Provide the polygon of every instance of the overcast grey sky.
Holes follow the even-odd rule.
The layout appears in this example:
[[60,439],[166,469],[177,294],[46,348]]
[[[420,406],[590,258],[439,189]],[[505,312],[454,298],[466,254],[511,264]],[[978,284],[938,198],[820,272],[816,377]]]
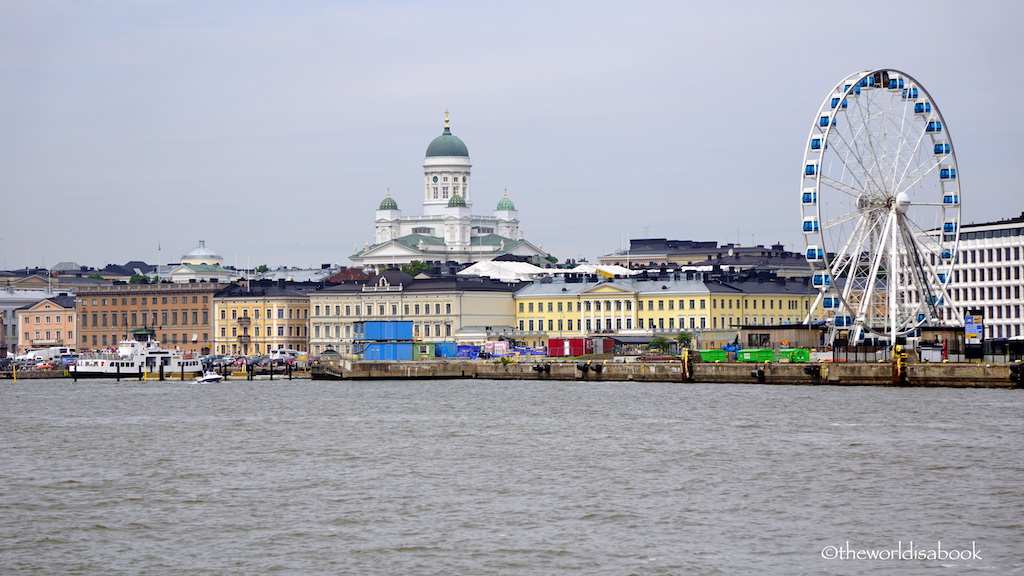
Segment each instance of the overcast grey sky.
[[901,69],[923,83],[942,111],[958,158],[965,224],[1019,215],[1024,209],[1020,100],[1024,86],[1024,6],[1017,1],[841,2],[564,2],[114,1],[0,0],[0,266],[11,268],[70,260],[93,266],[143,259],[175,261],[202,239],[234,266],[347,264],[354,246],[372,240],[374,211],[389,187],[406,216],[420,214],[422,163],[427,144],[442,131],[444,109],[450,109],[452,131],[468,145],[473,165],[474,212],[489,214],[506,189],[518,208],[526,237],[561,258],[594,258],[617,249],[626,238],[649,236],[749,244],[781,242],[800,250],[799,177],[808,130],[829,90],[851,72],[875,68]]

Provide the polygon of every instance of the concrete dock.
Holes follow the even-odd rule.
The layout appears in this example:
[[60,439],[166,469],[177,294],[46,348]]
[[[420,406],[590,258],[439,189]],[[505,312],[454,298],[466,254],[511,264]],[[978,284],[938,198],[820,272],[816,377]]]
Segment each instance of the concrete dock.
[[561,361],[547,357],[526,361],[508,362],[456,359],[440,359],[405,361],[342,361],[312,366],[311,373],[313,379],[436,379],[459,378],[570,381],[608,381],[722,383],[749,383],[803,385],[839,385],[1010,388],[1020,388],[1010,364],[991,364],[913,363],[898,369],[891,363],[822,362],[818,363],[695,363],[688,369],[680,362],[623,362],[588,360]]

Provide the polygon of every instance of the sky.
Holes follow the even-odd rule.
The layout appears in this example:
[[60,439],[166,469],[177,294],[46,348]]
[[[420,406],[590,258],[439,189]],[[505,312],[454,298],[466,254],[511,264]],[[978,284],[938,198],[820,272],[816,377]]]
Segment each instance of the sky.
[[489,215],[506,190],[517,207],[525,237],[560,259],[598,259],[637,238],[649,237],[801,247],[799,195],[804,146],[820,106],[834,86],[853,71],[886,68],[904,71],[924,85],[941,111],[956,152],[964,223],[1011,218],[1024,212],[1024,166],[1017,146],[1024,124],[1015,102],[1024,92],[1024,4],[1014,1],[828,2],[723,0],[718,2],[382,1],[0,0],[0,268],[48,267],[65,260],[96,267],[133,260],[176,262],[201,240],[236,267],[348,265],[353,250],[372,240],[374,211],[389,189],[405,215],[421,215],[422,164],[427,144],[442,132],[445,109],[471,155],[474,213]]

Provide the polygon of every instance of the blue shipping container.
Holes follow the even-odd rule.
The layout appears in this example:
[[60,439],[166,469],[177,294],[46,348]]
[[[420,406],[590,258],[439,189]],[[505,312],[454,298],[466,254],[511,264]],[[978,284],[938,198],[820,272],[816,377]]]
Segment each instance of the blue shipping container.
[[381,341],[397,341],[412,340],[413,336],[412,321],[369,321],[356,324],[356,339],[362,340]]
[[412,360],[415,343],[407,342],[376,342],[367,344],[363,352],[363,360],[382,360],[389,361]]
[[442,342],[438,343],[435,343],[434,351],[436,357],[450,358],[458,355],[460,346],[455,342]]

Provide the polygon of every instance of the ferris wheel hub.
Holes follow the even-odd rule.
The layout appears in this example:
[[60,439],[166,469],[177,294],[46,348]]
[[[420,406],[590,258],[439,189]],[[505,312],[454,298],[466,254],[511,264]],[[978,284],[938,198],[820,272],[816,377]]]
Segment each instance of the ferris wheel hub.
[[905,214],[911,205],[911,201],[909,195],[905,192],[900,191],[896,196],[895,201],[895,209],[901,214]]

